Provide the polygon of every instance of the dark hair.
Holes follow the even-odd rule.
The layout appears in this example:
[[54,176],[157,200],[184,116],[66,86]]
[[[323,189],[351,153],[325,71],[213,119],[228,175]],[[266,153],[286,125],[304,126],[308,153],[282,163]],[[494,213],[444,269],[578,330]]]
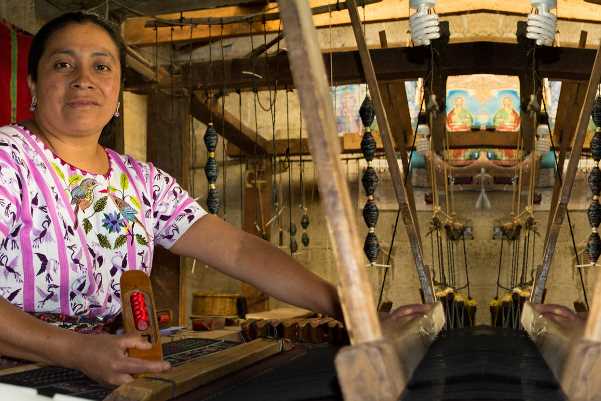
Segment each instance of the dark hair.
[[119,34],[115,31],[109,22],[101,19],[95,14],[80,12],[69,12],[53,19],[47,23],[37,32],[32,41],[28,57],[28,74],[34,82],[37,82],[38,75],[37,72],[40,60],[46,47],[49,38],[56,32],[71,24],[77,24],[92,23],[103,29],[109,35],[119,51],[119,58],[121,66],[121,80],[123,80],[126,59],[125,47],[122,39]]

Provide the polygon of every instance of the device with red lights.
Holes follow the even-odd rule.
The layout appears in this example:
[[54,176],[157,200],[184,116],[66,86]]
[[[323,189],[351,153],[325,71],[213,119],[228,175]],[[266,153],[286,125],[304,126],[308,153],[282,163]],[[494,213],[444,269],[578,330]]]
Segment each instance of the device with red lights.
[[152,344],[152,348],[147,350],[131,349],[128,350],[129,355],[133,357],[149,360],[163,360],[161,341],[152,288],[149,277],[142,271],[138,270],[131,270],[123,273],[120,280],[121,288],[121,295],[123,307],[123,320],[126,333],[136,333],[140,335]]

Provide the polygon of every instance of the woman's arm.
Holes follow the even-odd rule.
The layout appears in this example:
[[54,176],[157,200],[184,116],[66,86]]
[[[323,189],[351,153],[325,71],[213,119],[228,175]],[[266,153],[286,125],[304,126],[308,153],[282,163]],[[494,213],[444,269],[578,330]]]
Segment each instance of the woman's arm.
[[228,275],[246,282],[283,301],[318,312],[334,316],[342,320],[339,300],[336,289],[333,285],[306,269],[292,257],[266,241],[242,231],[213,215],[206,215],[194,223],[171,248],[172,252],[179,255],[193,257]]
[[90,377],[100,382],[117,385],[125,383],[132,380],[131,374],[147,372],[159,372],[169,368],[169,364],[165,362],[153,362],[127,357],[127,348],[149,349],[151,345],[139,336],[86,335],[59,328],[45,323],[29,315],[0,297],[0,354],[32,361],[78,369]]

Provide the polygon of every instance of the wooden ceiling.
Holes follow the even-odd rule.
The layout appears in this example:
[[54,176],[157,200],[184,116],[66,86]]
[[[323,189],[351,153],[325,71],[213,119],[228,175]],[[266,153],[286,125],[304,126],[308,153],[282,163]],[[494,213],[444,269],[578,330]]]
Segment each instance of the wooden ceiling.
[[[194,10],[201,10],[218,8],[230,6],[265,6],[269,0],[108,0],[111,12],[121,17],[120,19],[141,15],[150,16],[168,13],[176,13]],[[60,11],[84,10],[97,9],[97,11],[104,12],[105,6],[103,1],[95,0],[42,0]]]

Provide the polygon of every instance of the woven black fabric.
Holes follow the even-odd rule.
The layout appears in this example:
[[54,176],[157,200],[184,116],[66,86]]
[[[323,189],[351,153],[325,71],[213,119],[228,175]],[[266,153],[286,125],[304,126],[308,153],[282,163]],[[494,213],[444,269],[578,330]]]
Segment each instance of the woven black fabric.
[[253,367],[236,374],[181,397],[177,401],[327,401],[343,401],[336,377],[334,358],[338,349],[328,345],[320,345],[303,348],[299,351],[291,351],[259,363]]
[[490,400],[517,401],[567,401],[553,375],[534,344],[525,333],[508,329],[480,326],[473,328],[459,329],[443,333],[432,345],[415,372],[401,400],[406,401],[446,401],[473,400],[486,401]]

